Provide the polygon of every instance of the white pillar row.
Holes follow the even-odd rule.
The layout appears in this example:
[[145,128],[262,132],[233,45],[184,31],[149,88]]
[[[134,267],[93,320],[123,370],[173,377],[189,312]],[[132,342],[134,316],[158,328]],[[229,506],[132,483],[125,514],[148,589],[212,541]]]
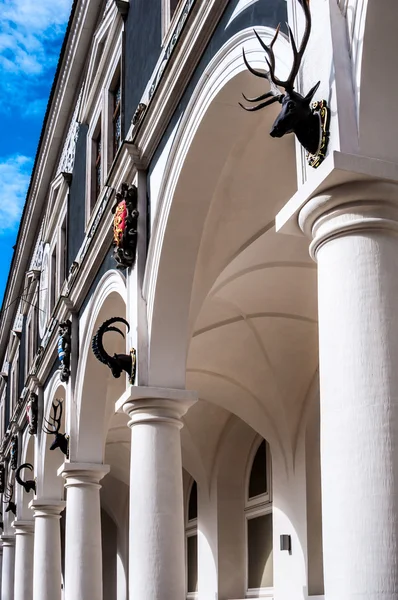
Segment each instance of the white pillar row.
[[396,600],[398,596],[398,297],[398,187],[392,184],[369,182],[336,187],[309,201],[300,212],[299,223],[304,232],[313,238],[309,251],[318,264],[319,343],[320,371],[322,503],[324,558],[325,600]]
[[67,462],[59,469],[58,474],[65,478],[65,486],[67,493],[65,568],[65,600],[103,600],[102,572],[101,509],[100,504],[100,481],[109,471],[109,466],[101,464],[80,464]]
[[196,400],[196,393],[183,390],[176,390],[142,387],[131,387],[130,397],[123,405],[123,409],[130,417],[129,425],[131,429],[130,490],[129,593],[129,599],[134,600],[182,600],[186,598],[184,541],[184,524],[182,468],[180,430],[182,426],[181,418]]
[[11,524],[15,531],[15,564],[14,587],[14,600],[33,600],[33,567],[34,545],[34,520],[28,520],[24,521],[20,520],[16,520]]
[[1,538],[3,550],[2,572],[1,600],[14,600],[14,575],[15,553],[15,535],[2,535]]
[[34,544],[33,592],[33,600],[61,600],[62,593],[61,588],[61,547],[60,524],[61,514],[65,507],[65,502],[61,501],[46,499],[36,499],[29,502],[29,507],[33,509],[35,525]]

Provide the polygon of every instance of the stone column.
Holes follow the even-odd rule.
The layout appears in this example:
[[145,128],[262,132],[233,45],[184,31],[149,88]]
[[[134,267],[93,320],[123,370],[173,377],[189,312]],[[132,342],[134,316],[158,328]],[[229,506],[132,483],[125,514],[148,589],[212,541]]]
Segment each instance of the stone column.
[[334,188],[307,202],[299,216],[300,226],[313,240],[309,249],[318,266],[319,341],[320,371],[322,503],[324,556],[325,600],[397,600],[398,593],[398,186],[386,183],[358,183]]
[[1,600],[14,600],[14,575],[15,553],[15,536],[11,535],[2,535],[1,537],[3,549],[2,572]]
[[182,600],[186,598],[185,580],[184,525],[181,448],[180,430],[182,426],[181,417],[196,400],[196,393],[183,390],[173,390],[139,387],[132,387],[130,398],[123,406],[124,411],[129,414],[131,431],[129,576],[129,599],[134,600]]
[[19,520],[15,520],[12,525],[15,530],[15,555],[14,600],[33,600],[33,567],[34,545],[34,520],[29,520],[25,521]]
[[65,486],[67,493],[66,533],[65,566],[65,600],[103,600],[102,566],[101,518],[100,497],[100,481],[109,471],[109,466],[101,464],[87,464],[65,463],[57,472],[66,479]]
[[31,501],[29,505],[34,511],[35,526],[34,545],[33,593],[33,600],[61,600],[61,550],[60,521],[61,513],[65,507],[65,502],[61,501],[40,499],[36,499]]

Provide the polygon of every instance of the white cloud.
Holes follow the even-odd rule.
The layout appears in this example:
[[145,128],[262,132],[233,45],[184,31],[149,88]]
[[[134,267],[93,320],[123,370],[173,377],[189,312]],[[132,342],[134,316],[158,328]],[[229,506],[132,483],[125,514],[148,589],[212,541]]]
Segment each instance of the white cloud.
[[3,113],[5,104],[19,105],[27,99],[31,99],[31,86],[37,86],[45,74],[55,68],[58,58],[59,40],[63,35],[73,0],[0,0],[0,102]]
[[16,228],[19,222],[24,204],[29,183],[33,162],[32,158],[21,155],[15,155],[6,157],[0,158],[0,233],[11,230]]

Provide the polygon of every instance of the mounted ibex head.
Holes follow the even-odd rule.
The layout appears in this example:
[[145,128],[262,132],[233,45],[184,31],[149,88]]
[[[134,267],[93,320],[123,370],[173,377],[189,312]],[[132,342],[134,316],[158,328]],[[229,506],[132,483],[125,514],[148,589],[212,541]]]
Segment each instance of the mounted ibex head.
[[16,514],[16,504],[12,501],[14,489],[14,485],[10,483],[7,488],[4,494],[4,498],[8,504],[6,509],[5,512],[9,512],[11,511],[15,516]]
[[43,431],[48,434],[55,434],[55,439],[51,445],[49,450],[54,450],[58,447],[68,458],[69,437],[65,434],[59,433],[61,425],[62,414],[63,410],[62,399],[55,399],[52,403],[51,413],[52,413],[49,420],[45,418],[44,420],[46,424],[43,428]]
[[[318,115],[311,110],[311,102],[321,82],[318,82],[304,97],[294,90],[294,84],[310,36],[311,26],[310,0],[297,0],[305,12],[306,25],[301,44],[298,50],[289,24],[288,26],[289,37],[294,58],[290,74],[286,80],[279,79],[275,74],[275,58],[273,47],[278,37],[280,25],[276,28],[276,32],[269,46],[265,44],[256,31],[254,32],[266,54],[265,58],[269,71],[265,72],[259,71],[250,66],[243,51],[243,59],[249,71],[254,75],[268,80],[270,84],[270,91],[256,98],[247,98],[244,94],[243,96],[247,102],[256,102],[266,100],[256,106],[248,108],[240,104],[241,107],[248,111],[257,111],[276,102],[282,104],[282,109],[274,123],[270,133],[272,137],[281,137],[288,133],[295,133],[299,141],[307,151],[313,154],[317,152],[320,142],[320,123]],[[282,93],[278,86],[284,88],[286,93]]]
[[103,337],[106,332],[112,331],[117,332],[124,337],[124,334],[116,327],[110,326],[114,323],[119,322],[124,323],[129,331],[129,324],[124,318],[118,317],[114,317],[104,322],[99,328],[92,341],[92,349],[95,356],[99,361],[108,366],[111,370],[113,377],[119,378],[123,370],[129,375],[130,383],[134,384],[135,374],[135,350],[131,351],[130,355],[122,354],[115,354],[111,356],[105,351],[103,344]]
[[32,489],[36,494],[36,482],[33,480],[29,480],[25,482],[21,479],[20,474],[20,473],[24,468],[28,468],[29,470],[33,471],[33,465],[29,463],[24,463],[17,469],[15,477],[16,477],[16,480],[25,490],[28,494]]

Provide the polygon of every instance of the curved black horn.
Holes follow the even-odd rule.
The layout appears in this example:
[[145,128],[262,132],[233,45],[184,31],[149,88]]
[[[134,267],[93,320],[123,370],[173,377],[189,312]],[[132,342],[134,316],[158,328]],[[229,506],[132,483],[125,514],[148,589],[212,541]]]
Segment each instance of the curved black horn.
[[28,492],[32,489],[35,489],[35,482],[33,481],[26,481],[26,482],[21,479],[20,474],[21,470],[27,468],[32,471],[33,471],[33,465],[29,463],[23,463],[17,470],[15,476],[17,482]]
[[95,356],[99,361],[105,364],[109,364],[110,361],[112,361],[112,357],[107,353],[103,345],[103,335],[108,331],[115,331],[119,333],[124,337],[123,333],[119,329],[115,327],[111,327],[112,324],[119,322],[125,324],[128,332],[130,328],[128,322],[124,318],[120,317],[113,317],[113,318],[106,320],[99,328],[92,341],[92,349]]

